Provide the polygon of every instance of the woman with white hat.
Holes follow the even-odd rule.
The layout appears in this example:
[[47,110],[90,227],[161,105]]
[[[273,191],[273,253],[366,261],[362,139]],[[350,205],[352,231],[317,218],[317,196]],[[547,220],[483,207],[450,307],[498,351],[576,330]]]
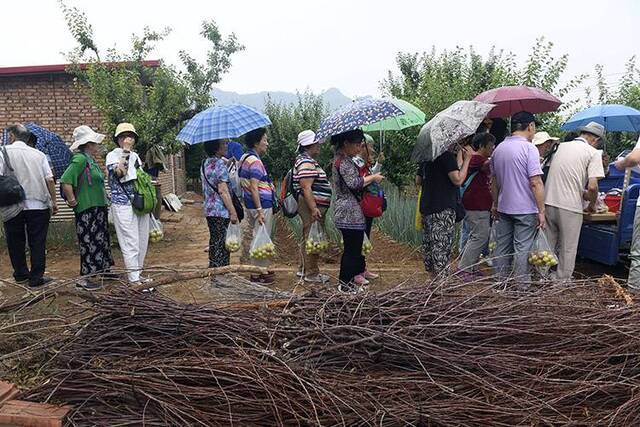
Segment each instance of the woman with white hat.
[[318,264],[319,254],[307,254],[305,243],[313,223],[318,222],[324,229],[324,219],[331,202],[332,188],[325,172],[316,160],[320,153],[320,141],[315,140],[315,133],[310,130],[304,130],[298,136],[298,155],[295,162],[293,172],[293,188],[298,197],[298,212],[302,220],[303,228],[299,271],[304,280],[311,283],[327,283],[329,278],[320,272]]
[[77,151],[72,158],[70,163],[60,180],[67,205],[74,209],[77,235],[80,251],[80,273],[83,277],[77,285],[87,290],[97,290],[102,286],[93,280],[95,276],[108,273],[113,263],[110,247],[110,239],[108,227],[108,221],[107,200],[103,173],[95,159],[100,143],[104,140],[104,135],[94,132],[89,126],[83,125],[74,129],[73,136],[74,141],[71,147],[72,151]]
[[[114,139],[119,146],[107,154],[106,164],[109,175],[109,182],[111,193],[111,211],[118,241],[124,260],[125,267],[128,271],[128,280],[132,283],[141,282],[141,271],[143,267],[148,245],[150,214],[140,215],[134,211],[131,200],[134,190],[134,182],[137,177],[137,169],[141,167],[142,163],[138,155],[132,150],[138,139],[138,135],[133,125],[129,123],[121,123],[116,127]],[[145,283],[151,279],[144,279]]]

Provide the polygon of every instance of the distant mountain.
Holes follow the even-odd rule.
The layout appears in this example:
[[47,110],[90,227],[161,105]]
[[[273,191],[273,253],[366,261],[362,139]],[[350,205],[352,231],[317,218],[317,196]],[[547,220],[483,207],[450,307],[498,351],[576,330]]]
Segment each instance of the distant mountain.
[[[297,102],[297,94],[283,91],[251,93],[252,94],[240,94],[236,92],[226,91],[214,88],[212,94],[216,99],[216,104],[221,105],[226,105],[236,103],[240,103],[251,106],[259,110],[264,110],[267,96],[270,96],[273,101],[277,103],[291,104]],[[334,110],[343,105],[352,101],[352,100],[343,94],[337,88],[331,88],[321,93],[320,95],[328,106],[330,110]]]

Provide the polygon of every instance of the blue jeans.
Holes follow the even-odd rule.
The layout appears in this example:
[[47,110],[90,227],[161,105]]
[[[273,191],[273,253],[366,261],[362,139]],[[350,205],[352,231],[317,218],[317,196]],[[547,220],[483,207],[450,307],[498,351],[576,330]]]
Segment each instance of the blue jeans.
[[512,275],[526,282],[530,281],[530,276],[528,260],[528,256],[535,239],[538,223],[537,218],[537,214],[532,214],[512,215],[500,213],[498,221],[496,225],[496,258],[493,263],[496,268],[496,273],[502,278],[506,278]]
[[459,250],[459,254],[463,254],[464,252],[465,247],[470,235],[470,227],[467,220],[466,215],[465,217],[462,221],[460,227]]

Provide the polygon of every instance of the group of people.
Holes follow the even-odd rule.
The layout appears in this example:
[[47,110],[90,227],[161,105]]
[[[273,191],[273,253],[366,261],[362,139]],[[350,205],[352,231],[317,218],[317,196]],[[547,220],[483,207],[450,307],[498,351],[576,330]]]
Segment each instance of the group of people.
[[[424,236],[425,269],[437,275],[450,267],[456,222],[462,221],[459,270],[460,276],[470,280],[481,274],[479,268],[481,257],[486,256],[500,278],[517,277],[521,286],[528,287],[530,280],[529,253],[539,233],[543,233],[548,245],[558,256],[557,270],[553,273],[557,279],[570,279],[573,273],[584,211],[595,211],[598,194],[598,179],[605,177],[602,151],[597,149],[604,141],[606,133],[602,125],[592,122],[581,128],[575,137],[562,143],[545,132],[538,132],[536,117],[525,111],[511,116],[511,134],[496,146],[496,138],[489,132],[491,121],[487,118],[476,134],[455,143],[435,160],[421,164],[418,171],[417,182],[421,187],[420,209]],[[495,235],[495,248],[490,257],[489,242],[492,228]]]
[[[470,280],[481,274],[479,267],[484,256],[501,278],[516,277],[525,288],[530,281],[529,253],[540,232],[559,258],[554,274],[559,280],[572,278],[584,210],[594,212],[598,195],[598,179],[605,177],[603,153],[598,148],[607,137],[603,125],[593,122],[579,129],[577,134],[561,143],[546,132],[538,132],[535,115],[523,111],[511,117],[511,134],[498,144],[490,132],[491,120],[486,119],[475,134],[455,142],[434,160],[419,165],[416,181],[421,190],[419,209],[422,218],[424,265],[427,271],[437,275],[450,269],[456,224],[460,223],[460,255],[457,274]],[[142,274],[149,238],[150,214],[140,214],[133,206],[136,178],[143,165],[134,148],[139,137],[133,125],[120,122],[113,136],[116,147],[105,156],[110,198],[105,188],[105,175],[95,159],[105,136],[83,125],[73,131],[72,160],[59,181],[63,198],[74,211],[80,255],[80,286],[88,290],[100,289],[99,277],[111,277],[112,259],[108,217],[112,219],[130,283],[150,282]],[[302,224],[298,277],[309,283],[327,284],[330,278],[319,270],[319,254],[305,250],[305,242],[315,222],[323,229],[329,207],[333,203],[335,227],[341,232],[343,244],[338,282],[340,291],[355,292],[379,276],[368,270],[363,249],[365,238],[370,239],[373,220],[364,210],[362,200],[367,189],[385,179],[380,170],[383,154],[377,156],[371,138],[358,129],[330,137],[334,152],[330,176],[318,162],[321,141],[311,129],[298,134],[296,159],[291,166],[293,192]],[[270,235],[279,201],[270,175],[262,159],[269,147],[266,128],[258,128],[244,135],[245,146],[219,139],[203,143],[207,158],[202,162],[201,173],[204,212],[209,230],[209,268],[229,265],[231,256],[224,242],[230,223],[242,225],[242,262],[264,267],[264,273],[250,276],[254,283],[271,284],[276,279],[271,260],[250,257],[251,243],[261,229]],[[46,240],[50,218],[58,212],[55,181],[46,156],[33,147],[33,136],[22,124],[9,127],[10,144],[0,151],[0,174],[12,173],[25,191],[24,201],[16,208],[0,207],[15,280],[36,289],[52,281],[44,275],[46,264]],[[640,224],[634,236],[630,285],[640,292]],[[629,156],[615,163],[620,169],[640,164],[640,143]],[[25,250],[28,241],[31,265],[27,264]],[[494,235],[495,245],[490,249],[490,233]]]
[[[141,214],[134,209],[132,202],[135,196],[134,185],[143,162],[133,149],[139,137],[134,126],[128,123],[119,123],[114,134],[114,141],[117,147],[107,154],[106,161],[110,191],[110,201],[107,196],[104,174],[96,159],[105,136],[84,125],[74,128],[71,149],[74,153],[70,163],[60,178],[60,192],[67,205],[73,208],[80,255],[80,278],[77,285],[87,290],[95,290],[101,287],[100,278],[114,278],[111,268],[114,264],[111,252],[111,239],[109,231],[109,209],[123,258],[128,281],[132,283],[147,282],[151,279],[141,277],[149,239],[149,214]],[[0,208],[4,225],[6,240],[16,282],[26,284],[32,288],[39,288],[53,281],[44,275],[46,267],[46,241],[51,215],[56,215],[58,211],[55,180],[47,157],[33,146],[33,135],[25,126],[18,124],[9,127],[9,145],[3,147],[0,157],[0,175],[12,173],[24,191],[24,200],[15,206]],[[28,241],[30,257],[30,267],[27,263],[25,248]]]
[[[380,163],[371,164],[375,152],[372,144],[361,130],[354,130],[330,137],[335,154],[332,164],[331,180],[318,162],[321,140],[317,140],[314,131],[306,130],[299,133],[297,141],[297,155],[291,169],[293,191],[298,203],[298,214],[301,218],[303,231],[300,246],[298,276],[306,282],[324,284],[329,283],[329,277],[319,271],[319,253],[307,253],[304,243],[314,222],[324,229],[327,212],[333,200],[335,225],[342,235],[344,248],[340,263],[339,288],[346,292],[354,292],[379,276],[367,269],[363,250],[364,235],[370,236],[373,218],[366,217],[360,205],[360,196],[369,184],[382,182],[383,176],[379,173]],[[207,157],[203,163],[201,173],[204,198],[204,210],[210,232],[209,255],[209,267],[220,267],[229,264],[230,255],[224,244],[227,226],[239,221],[238,204],[233,201],[232,177],[235,170],[239,180],[244,218],[241,222],[242,228],[242,261],[266,268],[268,273],[253,275],[249,279],[255,283],[272,284],[276,277],[270,269],[271,260],[250,259],[249,248],[261,225],[270,233],[273,227],[274,210],[279,204],[272,180],[261,157],[265,155],[269,146],[266,128],[260,128],[245,134],[246,153],[235,159],[224,140],[206,141],[204,147]],[[377,161],[382,161],[384,156],[379,156]]]

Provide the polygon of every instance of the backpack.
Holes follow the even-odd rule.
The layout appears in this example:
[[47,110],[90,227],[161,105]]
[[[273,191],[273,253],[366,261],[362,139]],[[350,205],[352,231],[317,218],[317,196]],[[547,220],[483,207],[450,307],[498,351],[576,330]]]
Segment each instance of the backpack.
[[[19,205],[26,199],[26,195],[24,189],[16,177],[7,152],[6,147],[2,146],[2,152],[4,160],[5,171],[3,175],[0,175],[0,207],[5,208],[15,205]],[[22,209],[22,205],[14,208],[12,214],[3,215],[3,221],[10,219],[9,216],[13,217],[19,213]]]
[[282,182],[280,199],[282,207],[282,211],[284,215],[288,218],[293,218],[298,215],[298,193],[294,190],[293,183],[293,169],[290,169],[285,176]]
[[[151,213],[154,209],[157,202],[156,189],[152,182],[151,176],[140,168],[138,168],[136,172],[137,177],[134,181],[134,200],[131,202],[135,212],[139,215],[143,215]],[[142,202],[138,201],[141,197]]]

